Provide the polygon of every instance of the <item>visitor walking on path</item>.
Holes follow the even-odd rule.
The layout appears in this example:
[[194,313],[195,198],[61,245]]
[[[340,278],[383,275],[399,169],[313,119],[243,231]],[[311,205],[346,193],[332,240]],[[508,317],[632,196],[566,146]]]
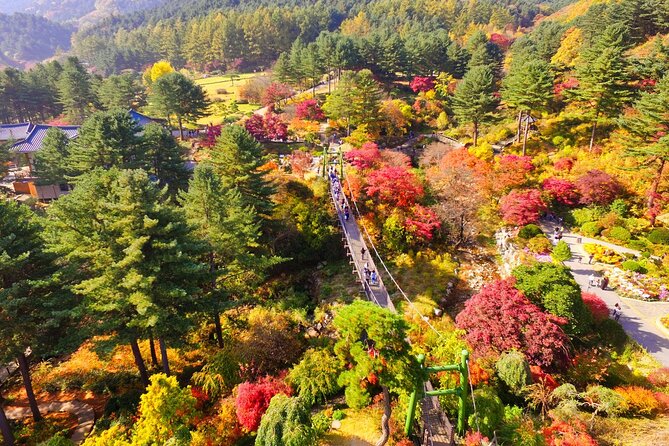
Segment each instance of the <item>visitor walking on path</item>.
[[361,249],[361,259],[364,260],[365,258],[365,256],[366,250],[364,246]]

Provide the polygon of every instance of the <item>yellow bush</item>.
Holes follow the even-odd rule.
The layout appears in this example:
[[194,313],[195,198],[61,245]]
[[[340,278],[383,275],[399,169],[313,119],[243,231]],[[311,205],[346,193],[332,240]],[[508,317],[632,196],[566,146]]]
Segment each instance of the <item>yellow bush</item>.
[[651,390],[638,386],[624,386],[613,389],[624,398],[628,406],[630,414],[633,415],[651,417],[657,414],[661,406]]

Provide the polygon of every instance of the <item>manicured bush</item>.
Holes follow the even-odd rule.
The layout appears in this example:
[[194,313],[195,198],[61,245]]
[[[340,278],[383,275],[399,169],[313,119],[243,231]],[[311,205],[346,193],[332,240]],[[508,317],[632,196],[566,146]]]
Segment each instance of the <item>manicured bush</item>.
[[551,257],[554,261],[559,263],[568,260],[572,257],[572,253],[570,248],[568,244],[564,240],[560,240],[553,248],[551,253]]
[[550,241],[545,236],[541,235],[533,238],[528,241],[527,245],[528,249],[534,253],[539,254],[547,254],[552,250],[553,246]]
[[619,226],[615,226],[606,232],[605,236],[616,241],[624,243],[628,242],[630,240],[631,236],[630,232],[624,228]]
[[327,432],[330,428],[331,424],[331,418],[324,412],[319,412],[312,417],[312,426],[318,436],[320,436]]
[[612,389],[599,385],[588,388],[581,396],[584,404],[597,413],[601,414],[604,413],[609,416],[619,416],[625,414],[629,409],[627,399],[620,393]]
[[624,260],[621,265],[622,269],[629,271],[640,273],[646,273],[647,271],[640,263],[634,260]]
[[553,197],[557,203],[569,206],[573,206],[579,203],[580,196],[575,184],[571,181],[553,177],[554,178],[549,178],[543,181],[542,185],[543,189]]
[[610,207],[609,207],[611,211],[615,213],[622,218],[626,217],[629,210],[628,205],[625,200],[621,199],[616,199],[611,203]]
[[517,351],[511,351],[501,355],[495,364],[495,368],[498,376],[508,387],[513,394],[519,395],[524,387],[530,383],[530,369],[527,361],[523,354]]
[[554,162],[554,166],[555,170],[560,171],[570,171],[572,168],[574,164],[574,159],[572,158],[566,157],[568,158],[563,158],[559,159]]
[[302,359],[289,373],[287,377],[288,383],[296,390],[300,397],[313,404],[315,402],[325,402],[327,397],[334,394],[341,388],[337,383],[337,379],[343,368],[339,359],[333,354],[326,350],[308,350],[304,355]]
[[648,234],[647,238],[651,243],[665,245],[669,245],[669,228],[655,228]]
[[609,310],[607,305],[602,298],[593,293],[582,292],[582,298],[584,303],[589,310],[592,315],[595,322],[599,323],[609,318]]
[[340,421],[344,419],[345,418],[345,414],[344,411],[338,409],[333,412],[332,417],[335,420]]
[[273,397],[261,421],[255,442],[255,446],[311,446],[315,443],[317,435],[313,427],[309,408],[302,399],[289,397],[285,395],[279,394]]
[[622,396],[628,408],[628,412],[630,415],[637,416],[654,417],[660,410],[660,405],[651,390],[638,386],[624,386],[613,389]]
[[588,223],[584,223],[581,227],[581,231],[585,236],[592,237],[599,235],[603,228],[602,227],[598,222],[586,222]]
[[572,419],[565,421],[554,419],[552,423],[549,427],[544,428],[543,433],[546,444],[550,446],[598,446],[598,442],[588,434],[585,424],[577,419]]
[[585,204],[591,204],[606,205],[612,202],[622,191],[622,189],[618,181],[605,172],[598,170],[592,170],[582,176],[576,181],[576,185],[581,195],[580,203]]
[[576,226],[582,227],[584,223],[593,222],[599,220],[605,213],[603,209],[599,207],[589,207],[585,208],[575,209],[571,211],[571,216]]
[[268,377],[256,382],[245,382],[239,385],[237,389],[237,394],[235,402],[236,412],[239,422],[247,432],[252,432],[258,429],[263,415],[269,406],[270,402],[274,396],[280,393],[290,395],[290,389],[284,382]]
[[528,240],[533,238],[539,235],[543,235],[542,229],[538,226],[534,224],[529,224],[524,226],[520,229],[518,233],[518,237],[524,239]]

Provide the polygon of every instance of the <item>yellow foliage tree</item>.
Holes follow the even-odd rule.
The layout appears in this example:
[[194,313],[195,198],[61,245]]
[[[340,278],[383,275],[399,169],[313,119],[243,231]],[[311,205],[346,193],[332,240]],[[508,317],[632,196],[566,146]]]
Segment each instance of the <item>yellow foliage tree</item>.
[[170,62],[165,60],[161,60],[153,64],[152,68],[151,66],[150,77],[151,81],[154,82],[161,77],[167,74],[175,71]]
[[584,41],[583,35],[581,29],[576,27],[572,27],[566,31],[558,50],[551,60],[552,63],[559,66],[570,67],[574,67],[578,62],[580,51]]
[[342,35],[358,37],[362,37],[368,35],[371,30],[371,26],[365,12],[361,11],[355,17],[347,19],[343,21],[340,28]]

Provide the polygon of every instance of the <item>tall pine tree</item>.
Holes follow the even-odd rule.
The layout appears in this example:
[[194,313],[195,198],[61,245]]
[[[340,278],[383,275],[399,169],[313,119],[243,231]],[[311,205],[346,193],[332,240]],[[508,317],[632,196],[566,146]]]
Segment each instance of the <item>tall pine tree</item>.
[[56,127],[52,127],[47,131],[40,150],[35,153],[33,173],[38,179],[38,184],[62,184],[67,182],[67,177],[70,173],[68,158],[69,156],[69,145],[70,141],[63,131]]
[[59,101],[63,108],[63,112],[70,121],[74,123],[82,123],[94,108],[96,99],[93,90],[90,76],[76,57],[69,57],[63,67],[58,83]]
[[183,139],[183,127],[184,121],[188,122],[193,121],[205,116],[209,103],[202,88],[191,80],[182,74],[177,72],[171,72],[157,79],[151,87],[150,102],[159,112],[169,120],[172,115],[176,116],[178,126],[180,130],[181,136]]
[[492,114],[496,107],[499,101],[493,96],[494,84],[494,77],[492,68],[490,66],[480,65],[470,69],[459,83],[452,98],[452,109],[457,119],[462,122],[471,122],[473,125],[473,145],[477,145],[480,124],[488,121],[492,119]]
[[168,193],[171,197],[175,197],[181,190],[185,190],[188,184],[188,179],[190,174],[185,165],[185,160],[183,148],[177,142],[174,137],[158,124],[150,124],[144,127],[144,131],[142,135],[142,141],[144,153],[145,169],[156,178],[161,186],[168,188]]

